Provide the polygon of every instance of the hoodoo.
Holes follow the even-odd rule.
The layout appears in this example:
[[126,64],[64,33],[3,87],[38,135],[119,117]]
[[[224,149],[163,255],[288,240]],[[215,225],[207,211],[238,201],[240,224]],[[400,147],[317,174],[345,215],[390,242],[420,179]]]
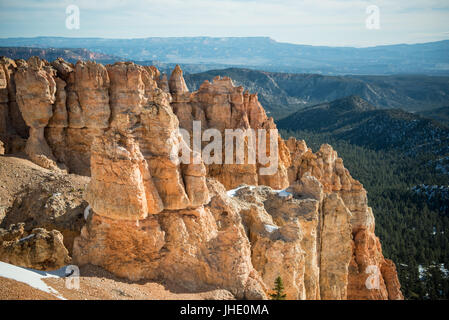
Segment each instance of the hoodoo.
[[[394,263],[383,256],[380,242],[375,233],[375,222],[364,187],[353,178],[331,146],[324,144],[316,154],[304,142],[291,138],[284,140],[275,134],[276,126],[272,118],[268,117],[257,96],[235,86],[230,78],[215,78],[212,82],[206,81],[194,93],[188,90],[180,67],[176,66],[168,81],[156,68],[121,62],[106,66],[93,62],[79,62],[74,65],[59,59],[51,63],[33,56],[29,61],[0,59],[0,152],[10,153],[22,150],[38,165],[58,172],[89,176],[90,181],[84,197],[92,211],[73,244],[72,260],[77,265],[94,264],[129,280],[149,280],[173,282],[190,292],[223,288],[239,299],[265,299],[276,278],[282,276],[288,299],[403,299]],[[173,157],[192,145],[183,139],[182,130],[193,136],[193,121],[201,121],[201,133],[213,128],[224,136],[227,130],[251,131],[264,130],[269,152],[276,152],[276,170],[272,175],[260,174],[266,163],[251,163],[245,153],[245,163],[206,163],[202,160],[185,163],[174,162]],[[269,143],[274,136],[277,148],[273,149]],[[66,255],[61,243],[58,239],[58,250]],[[0,248],[0,261],[7,250]],[[60,239],[61,235],[55,231],[51,236]],[[249,138],[244,138],[245,146],[249,145]],[[201,141],[201,148],[209,141]],[[223,145],[223,158],[227,148]]]

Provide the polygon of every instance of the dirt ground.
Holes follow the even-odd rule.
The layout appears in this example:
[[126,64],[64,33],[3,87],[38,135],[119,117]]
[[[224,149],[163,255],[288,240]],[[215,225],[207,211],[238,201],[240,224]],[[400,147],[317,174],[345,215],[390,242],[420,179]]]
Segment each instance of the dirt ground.
[[[81,268],[79,280],[79,289],[67,289],[66,284],[67,278],[47,278],[42,280],[48,285],[59,292],[62,297],[69,300],[225,300],[234,299],[231,293],[225,290],[216,290],[197,293],[183,293],[181,289],[153,282],[142,281],[137,283],[118,278],[99,267],[88,265]],[[0,277],[0,300],[53,300],[58,299],[53,295],[36,289],[26,284],[13,280]]]
[[41,291],[30,286],[24,283],[13,280],[6,278],[0,277],[0,300],[58,300],[56,297],[48,293]]

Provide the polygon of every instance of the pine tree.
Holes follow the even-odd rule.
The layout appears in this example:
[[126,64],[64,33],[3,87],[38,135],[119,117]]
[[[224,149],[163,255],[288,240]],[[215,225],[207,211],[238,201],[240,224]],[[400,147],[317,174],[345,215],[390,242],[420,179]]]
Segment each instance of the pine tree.
[[275,286],[273,289],[273,290],[275,293],[270,294],[271,299],[274,300],[285,300],[286,296],[286,294],[284,294],[284,287],[282,279],[280,276],[278,276],[275,281]]

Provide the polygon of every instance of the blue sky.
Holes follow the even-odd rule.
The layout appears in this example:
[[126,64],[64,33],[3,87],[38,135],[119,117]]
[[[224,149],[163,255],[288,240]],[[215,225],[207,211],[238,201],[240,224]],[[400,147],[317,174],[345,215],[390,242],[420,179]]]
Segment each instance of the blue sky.
[[[64,36],[71,37],[140,38],[144,37],[199,36],[268,36],[278,41],[314,45],[347,46],[363,47],[385,44],[426,42],[449,39],[449,0],[375,0],[371,1],[357,0],[170,0],[34,0],[0,0],[0,37]],[[80,8],[80,29],[71,31],[65,27],[66,7],[73,4]],[[370,5],[379,6],[380,30],[367,30],[365,22],[368,16],[365,9]]]

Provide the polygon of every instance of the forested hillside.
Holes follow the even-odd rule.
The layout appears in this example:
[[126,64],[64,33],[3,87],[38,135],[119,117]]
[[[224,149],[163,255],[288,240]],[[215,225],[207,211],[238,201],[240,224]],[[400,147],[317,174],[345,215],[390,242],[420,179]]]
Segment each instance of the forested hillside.
[[311,131],[317,133],[325,133],[335,138],[347,141],[353,144],[377,150],[399,150],[411,156],[425,154],[430,154],[441,157],[449,154],[449,127],[437,121],[421,117],[421,116],[398,109],[378,109],[360,97],[352,96],[305,108],[277,121],[279,128],[294,130],[298,129]]
[[293,136],[306,140],[307,144],[316,151],[322,143],[329,143],[336,149],[354,178],[359,179],[368,191],[369,206],[372,206],[376,219],[376,233],[381,239],[385,256],[392,259],[396,262],[404,296],[409,299],[449,299],[449,183],[448,158],[449,152],[449,129],[444,125],[401,110],[379,110],[357,96],[343,99],[307,108],[277,122],[283,137]]
[[448,125],[449,125],[449,106],[444,106],[446,107],[437,108],[429,110],[427,110],[419,112],[419,114],[425,117],[434,119],[435,120],[442,122]]

